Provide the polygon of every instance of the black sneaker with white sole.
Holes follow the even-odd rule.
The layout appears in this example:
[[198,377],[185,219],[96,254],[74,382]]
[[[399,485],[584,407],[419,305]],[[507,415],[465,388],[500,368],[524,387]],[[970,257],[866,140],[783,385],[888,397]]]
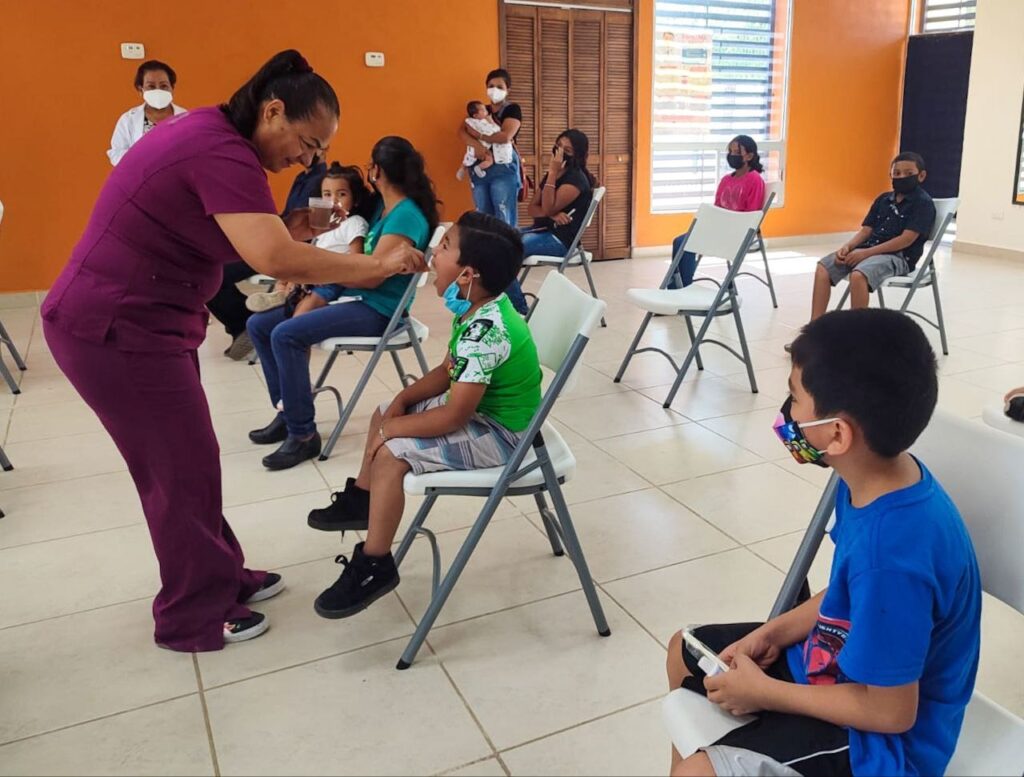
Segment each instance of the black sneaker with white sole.
[[269,621],[263,613],[254,612],[248,617],[229,620],[224,623],[224,640],[226,644],[246,641],[261,636],[269,629]]
[[348,478],[344,490],[332,494],[330,505],[325,508],[312,510],[308,515],[307,524],[312,528],[324,531],[343,531],[366,530],[369,525],[369,492],[355,485],[355,478]]
[[363,551],[364,543],[359,543],[355,547],[351,561],[343,555],[337,556],[335,560],[344,566],[342,574],[332,586],[320,594],[314,604],[315,611],[323,618],[336,619],[349,617],[367,608],[375,601],[396,588],[401,580],[391,552],[382,557],[367,556]]
[[286,588],[282,576],[278,573],[268,572],[262,586],[246,600],[246,604],[252,604],[270,599],[276,596]]

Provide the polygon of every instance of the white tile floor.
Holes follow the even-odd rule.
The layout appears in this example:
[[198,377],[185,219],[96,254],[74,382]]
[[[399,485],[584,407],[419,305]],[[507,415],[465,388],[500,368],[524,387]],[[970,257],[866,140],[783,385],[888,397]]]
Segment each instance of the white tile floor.
[[[781,308],[771,309],[766,289],[746,279],[743,312],[762,392],[751,395],[741,363],[707,348],[705,373],[690,375],[670,410],[660,407],[673,375],[655,355],[638,356],[620,386],[611,381],[641,315],[624,300],[628,286],[657,284],[665,263],[651,258],[596,266],[610,324],[588,347],[579,382],[553,413],[579,461],[578,475],[566,490],[614,635],[598,638],[569,561],[552,558],[531,499],[506,500],[412,670],[400,673],[393,667],[427,602],[430,563],[424,545],[414,546],[397,592],[350,621],[323,621],[312,612],[312,599],[336,576],[337,541],[305,527],[305,514],[355,471],[368,414],[398,385],[387,364],[381,368],[331,460],[280,473],[266,473],[244,433],[270,417],[259,368],[224,360],[225,336],[214,327],[202,352],[204,377],[222,446],[225,510],[254,564],[281,570],[290,588],[263,608],[274,625],[264,638],[220,652],[193,656],[160,651],[152,645],[149,600],[157,586],[156,566],[131,482],[111,442],[56,368],[42,340],[34,295],[0,296],[1,316],[30,363],[17,398],[0,388],[0,438],[17,469],[0,475],[0,647],[0,774],[660,774],[666,771],[668,743],[659,719],[664,645],[672,632],[687,622],[764,618],[828,473],[793,463],[769,429],[785,390],[787,361],[781,349],[806,318],[813,259],[830,246],[806,245],[772,252]],[[978,256],[940,258],[952,354],[941,359],[941,406],[973,419],[1011,385],[1024,384],[1024,304],[1020,266]],[[989,605],[980,685],[999,702],[1024,715],[1024,680],[1016,658],[1024,633],[1022,618]],[[464,536],[479,505],[467,497],[441,506],[431,520],[448,559]],[[449,318],[428,287],[416,304],[416,313],[435,330],[427,352],[432,360],[441,354]],[[688,346],[683,326],[670,318],[651,325],[651,340],[677,354]],[[342,358],[333,377],[344,388],[355,383],[357,362]],[[823,551],[811,574],[814,588],[826,584],[829,558]],[[336,415],[327,400],[318,403],[322,432],[328,432]],[[713,325],[723,338],[735,337],[728,321]]]

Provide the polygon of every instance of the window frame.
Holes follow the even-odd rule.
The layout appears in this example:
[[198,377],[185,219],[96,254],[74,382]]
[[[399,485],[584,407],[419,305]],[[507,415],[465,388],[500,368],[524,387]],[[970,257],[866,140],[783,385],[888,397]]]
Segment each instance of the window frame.
[[[777,17],[780,4],[785,12],[784,47],[782,61],[779,132],[777,140],[767,140],[756,138],[760,155],[763,159],[770,153],[778,153],[778,178],[765,181],[776,185],[776,196],[771,208],[784,207],[785,200],[789,110],[794,0],[772,0],[772,13]],[[654,201],[656,185],[655,152],[657,132],[654,125],[658,96],[658,88],[656,79],[658,36],[658,5],[661,0],[653,0],[652,41],[651,115],[650,120],[651,143],[650,164],[650,191],[647,206],[649,214],[655,216],[667,216],[696,213],[696,209],[656,210]],[[716,170],[723,170],[726,151],[721,140],[708,141],[685,141],[672,144],[674,149],[681,151],[695,151],[714,154]],[[713,192],[710,199],[702,199],[701,204],[713,201]],[[686,2],[686,0],[674,0],[674,2]],[[691,0],[697,4],[701,0]]]
[[[977,7],[977,0],[920,0],[921,6],[917,34],[945,34],[973,30],[975,26]],[[956,10],[956,15],[940,21],[956,21],[956,26],[939,29],[927,29],[929,8],[937,3],[948,6],[948,10]],[[970,19],[963,19],[965,13],[972,14]],[[947,10],[945,7],[940,10]]]

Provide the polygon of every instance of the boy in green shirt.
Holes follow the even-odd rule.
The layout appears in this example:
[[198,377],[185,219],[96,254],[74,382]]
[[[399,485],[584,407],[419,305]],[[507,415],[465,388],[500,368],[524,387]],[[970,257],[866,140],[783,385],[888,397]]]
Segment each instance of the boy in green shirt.
[[407,473],[488,468],[506,464],[540,404],[541,371],[537,351],[526,323],[503,292],[517,275],[524,257],[520,233],[493,216],[469,211],[450,229],[432,255],[436,290],[455,317],[445,361],[376,411],[370,425],[362,467],[357,478],[349,478],[343,491],[333,494],[331,506],[310,512],[308,525],[324,531],[367,530],[366,541],[355,546],[352,559],[337,557],[345,568],[337,581],[317,598],[314,609],[325,618],[343,618],[356,614],[399,585],[399,576],[390,549],[404,510],[403,479]]

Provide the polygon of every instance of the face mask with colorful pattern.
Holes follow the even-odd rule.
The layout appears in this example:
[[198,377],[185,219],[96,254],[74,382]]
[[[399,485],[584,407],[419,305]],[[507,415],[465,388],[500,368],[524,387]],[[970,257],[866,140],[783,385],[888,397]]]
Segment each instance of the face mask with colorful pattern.
[[807,422],[800,424],[792,419],[791,412],[793,399],[790,395],[782,406],[773,427],[776,434],[780,440],[791,453],[796,461],[801,464],[810,463],[827,468],[829,465],[823,461],[824,452],[817,449],[808,442],[802,429],[834,422],[839,418],[830,418]]

